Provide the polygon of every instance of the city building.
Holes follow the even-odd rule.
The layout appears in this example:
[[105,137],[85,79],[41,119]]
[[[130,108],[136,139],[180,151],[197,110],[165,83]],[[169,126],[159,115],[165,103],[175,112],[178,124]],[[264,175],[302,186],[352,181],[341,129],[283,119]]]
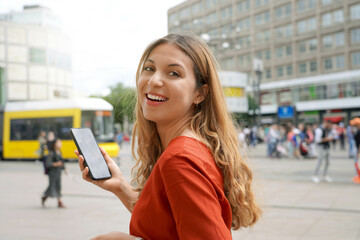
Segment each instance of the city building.
[[61,20],[57,17],[47,8],[38,5],[24,6],[23,11],[17,12],[0,13],[0,105],[10,101],[29,100],[42,100],[58,98],[66,98],[71,97],[72,93],[71,66],[71,56],[70,39],[61,31]]
[[[202,37],[212,49],[222,69],[228,71],[237,71],[246,73],[248,77],[248,93],[256,92],[257,79],[260,78],[260,95],[262,123],[286,120],[319,122],[326,118],[337,122],[342,121],[346,122],[351,118],[360,114],[360,0],[219,0],[188,0],[168,10],[168,33],[193,32]],[[263,69],[261,74],[256,74],[253,68],[254,59],[260,59],[263,63]],[[279,115],[279,110],[287,106],[294,109],[294,115]]]

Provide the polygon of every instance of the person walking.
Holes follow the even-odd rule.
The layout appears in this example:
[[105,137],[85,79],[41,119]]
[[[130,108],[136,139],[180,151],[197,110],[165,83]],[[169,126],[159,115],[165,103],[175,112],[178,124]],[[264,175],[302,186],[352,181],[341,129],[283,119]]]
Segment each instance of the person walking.
[[[132,149],[136,162],[135,189],[124,179],[119,168],[101,147],[101,151],[107,162],[112,175],[110,179],[95,181],[90,180],[88,168],[84,166],[84,159],[76,150],[79,160],[79,166],[84,179],[115,194],[132,214],[130,223],[129,234],[114,232],[99,236],[95,239],[204,239],[213,240],[232,239],[231,228],[236,229],[253,225],[260,218],[261,210],[256,203],[252,187],[252,172],[241,153],[235,126],[227,109],[224,95],[217,72],[216,61],[206,43],[195,35],[181,34],[171,34],[154,42],[148,46],[141,58],[136,76],[137,95],[136,120],[133,131]],[[138,146],[135,150],[135,140]]]
[[350,124],[356,127],[357,130],[356,131],[354,135],[354,139],[355,143],[354,148],[354,163],[356,174],[356,176],[352,179],[354,183],[359,184],[360,184],[360,169],[359,165],[360,149],[360,118],[356,118],[352,120],[351,120]]
[[46,136],[46,132],[42,130],[41,130],[39,134],[38,140],[39,144],[39,149],[37,151],[38,156],[39,154],[39,159],[43,166],[44,172],[46,175],[47,173],[46,163],[45,162],[48,151],[47,140]]
[[61,155],[61,150],[62,143],[60,139],[55,139],[48,143],[49,147],[49,153],[46,159],[46,167],[48,168],[49,184],[42,197],[41,198],[41,203],[44,208],[45,206],[45,202],[48,197],[57,198],[58,202],[58,207],[61,208],[65,208],[65,207],[61,200],[61,173],[64,168],[65,170],[64,161]]
[[314,175],[311,180],[315,183],[319,183],[321,179],[319,178],[318,174],[323,161],[325,160],[325,164],[323,172],[323,179],[328,182],[333,182],[332,178],[328,176],[328,169],[330,162],[330,153],[329,155],[330,149],[330,143],[334,138],[331,134],[332,126],[332,122],[330,121],[323,121],[323,126],[319,127],[315,130],[315,142],[317,143],[318,149],[318,154],[316,166],[315,170]]
[[350,120],[350,121],[347,127],[346,128],[346,136],[348,140],[348,144],[349,148],[348,155],[350,159],[354,158],[354,157],[356,154],[355,142],[354,137],[354,130],[355,126],[351,126],[353,125],[353,120]]

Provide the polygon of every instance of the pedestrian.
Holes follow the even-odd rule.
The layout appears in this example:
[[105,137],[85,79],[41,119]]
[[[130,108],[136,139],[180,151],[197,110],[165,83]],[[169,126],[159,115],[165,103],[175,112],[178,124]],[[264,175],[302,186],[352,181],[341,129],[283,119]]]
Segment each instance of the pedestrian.
[[47,153],[47,143],[46,132],[42,130],[41,130],[39,134],[38,140],[39,144],[39,149],[38,147],[37,153],[39,157],[40,162],[43,164],[44,168],[44,172],[46,175],[46,170],[45,161]]
[[322,126],[318,127],[315,131],[315,141],[317,144],[318,149],[317,153],[318,153],[316,166],[315,170],[314,175],[311,180],[315,183],[319,183],[321,179],[319,178],[318,174],[323,161],[325,160],[325,164],[323,172],[323,179],[328,182],[333,182],[332,178],[328,176],[328,169],[330,162],[330,143],[334,138],[332,134],[331,135],[332,127],[332,122],[330,121],[324,121]]
[[45,207],[45,202],[48,197],[57,198],[58,202],[58,207],[61,208],[65,208],[65,207],[61,200],[61,173],[65,168],[63,159],[61,155],[61,149],[62,143],[60,139],[55,139],[48,143],[49,149],[49,153],[46,159],[46,167],[48,168],[49,184],[43,195],[41,199],[42,206]]
[[294,128],[293,130],[293,134],[292,141],[294,148],[294,155],[296,159],[302,159],[302,156],[300,150],[301,143],[302,141],[301,136],[301,132],[298,128]]
[[337,129],[337,133],[339,137],[337,138],[339,138],[340,146],[341,150],[345,150],[345,132],[344,123],[342,122],[340,122]]
[[360,118],[356,118],[350,121],[351,125],[355,126],[356,127],[356,131],[354,135],[355,146],[354,147],[355,151],[354,158],[354,163],[356,174],[357,175],[353,178],[353,182],[359,184],[360,184],[360,169],[359,165],[360,149]]
[[332,143],[334,151],[335,149],[336,151],[337,141],[339,140],[338,129],[337,131],[338,125],[336,124],[332,124],[331,134],[333,137]]
[[292,123],[288,123],[287,126],[287,132],[286,136],[287,142],[287,149],[289,158],[293,158],[294,156],[294,150],[295,146],[293,140],[294,134],[295,136],[293,129],[294,131],[294,125],[293,127]]
[[102,235],[98,239],[231,239],[231,228],[236,229],[253,225],[259,219],[261,211],[255,202],[252,186],[252,172],[241,155],[236,131],[227,107],[217,72],[216,62],[208,46],[199,38],[194,35],[185,35],[171,34],[150,44],[145,51],[140,61],[136,77],[137,95],[136,120],[133,132],[133,154],[135,141],[139,146],[134,156],[137,160],[135,181],[137,185],[135,189],[123,178],[119,168],[103,149],[101,150],[110,168],[112,178],[100,181],[92,181],[88,174],[88,168],[84,168],[82,156],[79,156],[79,163],[84,179],[92,182],[98,186],[114,193],[123,203],[132,214],[130,225],[130,235],[118,232]]
[[354,128],[356,127],[351,125],[352,121],[351,119],[347,127],[346,128],[346,136],[348,140],[349,149],[348,154],[349,158],[352,159],[356,154],[355,144],[354,135]]
[[39,147],[38,151],[37,151],[39,155],[39,160],[41,160],[41,158],[45,155],[45,151],[47,148],[46,143],[47,145],[46,132],[42,130],[41,130],[38,137]]

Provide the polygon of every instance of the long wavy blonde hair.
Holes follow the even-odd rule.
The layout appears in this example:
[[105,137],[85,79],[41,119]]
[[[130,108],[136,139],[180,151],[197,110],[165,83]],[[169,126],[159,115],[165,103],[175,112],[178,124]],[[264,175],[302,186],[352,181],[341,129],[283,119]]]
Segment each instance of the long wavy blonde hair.
[[[225,194],[231,206],[232,212],[232,228],[237,229],[253,225],[261,215],[261,210],[256,203],[252,187],[253,175],[244,158],[240,153],[240,146],[234,124],[231,116],[227,110],[225,99],[217,72],[217,63],[208,46],[197,36],[190,34],[179,35],[175,34],[170,34],[154,42],[147,47],[140,60],[137,71],[136,78],[136,84],[143,70],[144,62],[146,61],[153,49],[162,44],[166,43],[175,45],[185,53],[193,62],[193,68],[196,78],[196,86],[200,89],[204,84],[208,84],[208,91],[204,101],[194,108],[193,116],[189,120],[187,125],[211,151],[217,165],[222,171],[224,182],[224,188]],[[144,118],[138,95],[136,107],[136,120],[133,131],[132,150],[133,157],[136,159],[136,164],[132,171],[136,172],[133,182],[137,182],[137,190],[141,192],[152,170],[163,151],[159,135],[156,129],[155,123]],[[138,145],[137,153],[135,153],[136,140]]]

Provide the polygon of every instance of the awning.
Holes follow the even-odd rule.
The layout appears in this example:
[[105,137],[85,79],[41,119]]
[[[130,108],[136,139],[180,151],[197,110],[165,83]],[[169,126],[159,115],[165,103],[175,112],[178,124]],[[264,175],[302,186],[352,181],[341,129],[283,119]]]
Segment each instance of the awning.
[[338,123],[342,121],[343,121],[343,117],[341,116],[332,116],[328,117],[324,117],[324,121],[331,121],[333,123]]

